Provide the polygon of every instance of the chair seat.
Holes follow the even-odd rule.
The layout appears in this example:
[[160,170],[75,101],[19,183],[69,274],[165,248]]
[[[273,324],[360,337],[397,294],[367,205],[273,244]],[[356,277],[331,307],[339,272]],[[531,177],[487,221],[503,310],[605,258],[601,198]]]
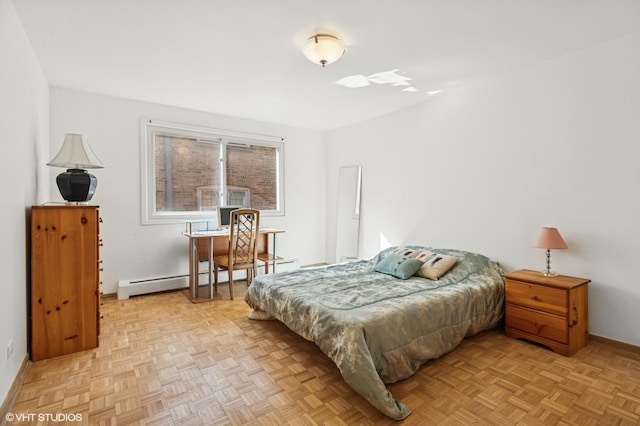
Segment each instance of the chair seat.
[[[220,256],[215,256],[213,259],[215,264],[224,269],[228,269],[229,265],[229,259],[228,255],[222,255]],[[233,265],[234,269],[244,269],[253,268],[254,262],[247,261],[245,262],[237,262],[232,258]]]

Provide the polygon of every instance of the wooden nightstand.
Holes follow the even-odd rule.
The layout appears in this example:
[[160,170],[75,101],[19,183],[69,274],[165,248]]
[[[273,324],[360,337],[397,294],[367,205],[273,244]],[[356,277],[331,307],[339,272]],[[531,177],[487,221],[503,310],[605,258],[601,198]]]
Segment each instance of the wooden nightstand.
[[546,346],[558,353],[568,356],[573,355],[588,343],[588,284],[591,280],[560,275],[555,277],[545,277],[536,271],[526,270],[518,270],[504,275],[506,282],[506,336],[526,339]]

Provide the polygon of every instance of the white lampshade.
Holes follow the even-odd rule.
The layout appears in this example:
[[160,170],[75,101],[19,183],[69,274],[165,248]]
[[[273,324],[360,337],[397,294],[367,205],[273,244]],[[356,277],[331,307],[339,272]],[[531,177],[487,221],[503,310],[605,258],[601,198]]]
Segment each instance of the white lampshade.
[[62,147],[58,153],[47,165],[55,167],[61,167],[71,169],[83,169],[104,168],[104,166],[97,157],[91,148],[86,137],[80,134],[66,134]]
[[336,61],[344,54],[345,50],[342,42],[334,36],[322,34],[318,34],[309,38],[306,42],[303,48],[304,55],[312,62],[321,65],[323,67]]

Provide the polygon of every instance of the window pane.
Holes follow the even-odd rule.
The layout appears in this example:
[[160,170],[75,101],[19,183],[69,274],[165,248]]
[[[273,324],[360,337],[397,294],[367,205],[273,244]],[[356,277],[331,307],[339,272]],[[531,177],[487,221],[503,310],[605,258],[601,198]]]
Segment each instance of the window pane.
[[270,216],[284,214],[284,189],[283,185],[284,145],[282,138],[244,133],[238,133],[176,123],[156,122],[142,118],[141,123],[143,132],[141,140],[142,196],[142,224],[176,223],[192,220],[208,220],[218,205],[237,205],[259,209],[262,214]]
[[214,210],[219,201],[220,173],[220,164],[219,160],[220,146],[219,142],[161,134],[154,134],[155,191],[156,212],[178,212],[205,211]]
[[229,205],[243,205],[244,200],[250,199],[251,208],[262,210],[278,210],[277,192],[278,188],[278,163],[277,159],[278,149],[274,147],[245,144],[228,143],[226,147],[226,158],[227,164],[226,177]]

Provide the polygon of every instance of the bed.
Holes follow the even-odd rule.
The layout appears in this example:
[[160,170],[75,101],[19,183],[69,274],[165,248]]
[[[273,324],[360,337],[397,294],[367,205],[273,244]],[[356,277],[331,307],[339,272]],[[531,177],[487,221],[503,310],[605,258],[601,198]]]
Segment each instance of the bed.
[[429,252],[454,257],[458,260],[438,281],[413,275],[406,279],[375,271],[392,256],[397,256],[398,247],[385,249],[373,258],[321,267],[258,276],[253,280],[246,293],[245,300],[253,310],[248,318],[260,320],[277,319],[302,337],[315,343],[338,367],[345,381],[358,393],[384,414],[400,421],[412,412],[404,403],[395,400],[385,385],[397,382],[412,375],[426,362],[453,350],[464,338],[495,326],[503,316],[504,284],[501,269],[497,263],[480,254],[450,249],[436,249],[428,247],[407,246],[413,252]]

